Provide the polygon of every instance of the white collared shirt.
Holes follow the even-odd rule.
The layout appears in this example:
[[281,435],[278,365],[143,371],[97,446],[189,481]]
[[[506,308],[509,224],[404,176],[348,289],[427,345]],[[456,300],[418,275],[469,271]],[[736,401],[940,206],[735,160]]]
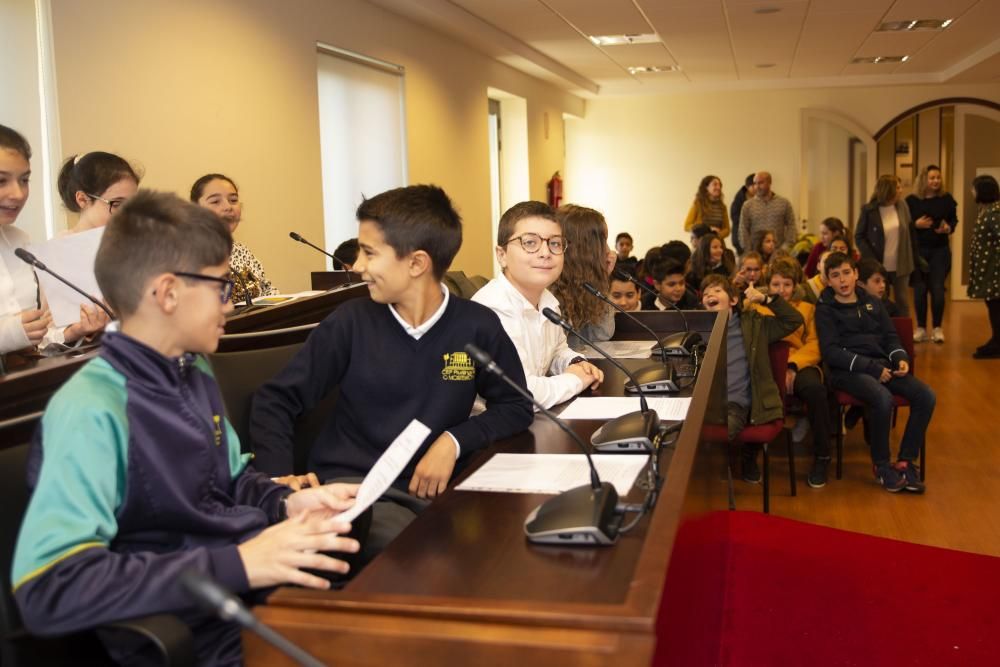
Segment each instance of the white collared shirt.
[[547,307],[558,313],[560,309],[557,299],[547,290],[543,290],[537,309],[516,289],[503,274],[482,287],[471,299],[490,308],[499,316],[504,329],[514,344],[523,367],[528,389],[539,403],[547,408],[572,398],[583,390],[583,383],[579,377],[565,371],[570,363],[581,356],[568,347],[565,332],[542,315],[541,310]]
[[[28,246],[30,239],[24,231],[9,225],[1,225],[0,230],[0,354],[22,349],[33,346],[24,330],[20,315],[21,311],[39,309],[39,299],[44,300],[32,268],[13,254],[17,248]],[[42,349],[63,342],[62,329],[50,327],[39,346]]]
[[[418,340],[430,330],[441,318],[445,312],[449,301],[450,295],[449,291],[445,285],[441,282],[440,287],[443,294],[443,300],[439,307],[431,317],[416,327],[412,326],[402,318],[392,304],[387,304],[392,315],[402,327],[406,333],[414,339]],[[461,447],[454,435],[447,431],[445,432],[455,444],[456,452],[456,459],[461,455]]]

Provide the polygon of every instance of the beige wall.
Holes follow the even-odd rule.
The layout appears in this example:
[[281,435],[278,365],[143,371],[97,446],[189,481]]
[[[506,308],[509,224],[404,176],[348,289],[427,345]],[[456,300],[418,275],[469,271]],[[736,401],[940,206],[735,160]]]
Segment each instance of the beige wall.
[[[582,100],[496,62],[448,38],[358,0],[185,0],[159,1],[105,0],[99,3],[53,2],[52,12],[63,150],[65,154],[96,149],[116,151],[146,167],[145,185],[186,194],[193,179],[211,170],[229,174],[239,183],[245,203],[244,223],[236,235],[260,257],[273,281],[286,292],[308,288],[308,271],[323,269],[323,257],[286,239],[290,229],[318,241],[323,235],[315,44],[319,41],[405,66],[409,182],[434,182],[447,189],[465,219],[465,241],[454,266],[470,273],[491,273],[491,236],[486,88],[492,85],[527,99],[531,196],[544,197],[544,184],[552,172],[563,167],[563,137],[559,120],[564,112],[583,115]],[[543,113],[550,114],[550,138],[543,138]]]
[[[729,203],[748,173],[762,168],[773,172],[773,189],[791,200],[801,221],[800,202],[802,138],[801,109],[814,108],[841,114],[872,134],[899,113],[925,101],[950,96],[968,96],[1000,101],[1000,84],[976,86],[905,86],[895,87],[703,92],[645,97],[603,98],[588,102],[585,120],[567,122],[566,188],[568,200],[601,208],[608,218],[611,235],[624,230],[633,233],[638,253],[671,239],[686,237],[681,228],[701,176],[712,173],[722,177],[726,199]],[[818,212],[808,226],[815,229],[824,215]]]

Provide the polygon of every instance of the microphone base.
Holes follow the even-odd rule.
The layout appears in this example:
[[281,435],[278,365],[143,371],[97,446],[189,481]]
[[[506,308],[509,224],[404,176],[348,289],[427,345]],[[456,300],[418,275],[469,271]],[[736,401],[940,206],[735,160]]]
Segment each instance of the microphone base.
[[615,544],[623,516],[615,512],[618,499],[618,494],[613,485],[603,481],[599,490],[594,490],[589,484],[568,490],[545,502],[530,513],[525,522],[524,529],[528,541],[537,544],[571,546],[598,546]]
[[654,346],[651,351],[653,357],[661,357],[664,351],[668,357],[689,357],[693,352],[694,347],[702,342],[702,336],[697,332],[678,332],[666,337],[661,340],[661,344],[664,349],[662,352],[659,346]]
[[673,393],[679,391],[674,370],[671,365],[657,364],[640,369],[633,373],[639,389],[631,380],[627,380],[624,386],[627,392],[635,393],[640,390],[644,393]]
[[651,409],[646,412],[638,411],[621,416],[609,421],[595,431],[591,437],[591,443],[595,451],[602,453],[636,453],[645,454],[653,451],[653,442],[660,426],[660,420],[658,414]]

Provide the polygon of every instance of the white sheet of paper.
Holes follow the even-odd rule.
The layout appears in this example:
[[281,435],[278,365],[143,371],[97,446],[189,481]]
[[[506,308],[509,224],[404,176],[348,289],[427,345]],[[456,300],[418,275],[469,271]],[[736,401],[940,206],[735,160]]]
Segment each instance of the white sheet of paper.
[[[99,299],[103,300],[94,272],[94,259],[104,231],[104,227],[49,240],[45,242],[30,245],[27,249],[49,268],[83,290]],[[64,327],[80,321],[80,304],[96,307],[85,297],[43,271],[36,270],[42,290],[47,300],[56,327]]]
[[[586,458],[581,454],[518,454],[502,453],[495,455],[456,488],[461,491],[486,491],[491,492],[556,494],[589,483],[590,473]],[[648,457],[639,455],[604,454],[592,456],[602,482],[611,482],[621,497],[629,492],[639,474],[648,463]]]
[[[647,359],[651,357],[651,350],[655,343],[653,340],[624,340],[620,341],[602,341],[595,344],[614,358],[619,359]],[[589,346],[583,355],[589,359],[600,359],[605,358]]]
[[[579,419],[601,420],[612,419],[640,409],[639,399],[635,397],[578,397],[560,413],[559,417],[566,420]],[[666,420],[685,420],[691,401],[691,397],[647,397],[647,401],[650,408],[656,411],[661,421]]]
[[361,483],[353,506],[340,514],[335,518],[348,522],[352,521],[382,496],[396,479],[430,433],[430,429],[415,418],[395,439],[377,461]]

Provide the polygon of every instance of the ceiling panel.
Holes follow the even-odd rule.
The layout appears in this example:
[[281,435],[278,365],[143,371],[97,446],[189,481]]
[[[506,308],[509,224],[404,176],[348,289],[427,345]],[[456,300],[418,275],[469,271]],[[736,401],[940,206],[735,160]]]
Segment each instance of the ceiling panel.
[[859,46],[870,36],[871,27],[881,16],[883,8],[876,7],[872,9],[834,14],[818,14],[811,11],[807,17],[794,62],[791,69],[791,76],[795,78],[837,76],[854,56]]
[[887,14],[885,21],[916,19],[944,19],[957,17],[979,2],[984,5],[995,0],[897,0]]
[[457,5],[468,12],[525,43],[529,43],[536,39],[553,39],[559,37],[572,38],[580,36],[557,15],[537,0],[506,0],[499,2],[488,0],[450,0],[451,4]]
[[876,13],[880,18],[894,4],[894,0],[812,0],[809,7],[810,14],[832,14],[866,12],[870,11]]
[[783,70],[786,77],[789,72],[809,4],[774,3],[783,7],[781,12],[766,15],[756,14],[751,10],[758,4],[735,5],[728,3],[728,11],[734,52],[740,79],[757,77],[760,72],[755,66],[764,63],[774,63],[778,66],[769,70],[767,78],[777,70]]
[[736,77],[736,70],[730,46],[728,29],[721,2],[713,0],[704,0],[696,4],[666,6],[658,5],[643,6],[647,15],[666,46],[674,56],[678,64],[692,81],[716,80]]
[[980,2],[945,30],[937,33],[935,38],[922,50],[901,66],[900,72],[911,73],[930,73],[945,70],[990,44],[998,38],[998,26],[1000,26],[1000,2]]
[[878,32],[870,34],[858,50],[857,57],[897,55],[911,55],[917,52],[941,33],[931,31],[916,31],[914,32]]
[[675,65],[674,60],[663,44],[633,44],[635,45],[614,46],[602,47],[605,53],[623,67],[636,66],[652,66]]
[[539,0],[541,4],[547,4],[587,35],[642,34],[649,32],[649,26],[631,0]]

